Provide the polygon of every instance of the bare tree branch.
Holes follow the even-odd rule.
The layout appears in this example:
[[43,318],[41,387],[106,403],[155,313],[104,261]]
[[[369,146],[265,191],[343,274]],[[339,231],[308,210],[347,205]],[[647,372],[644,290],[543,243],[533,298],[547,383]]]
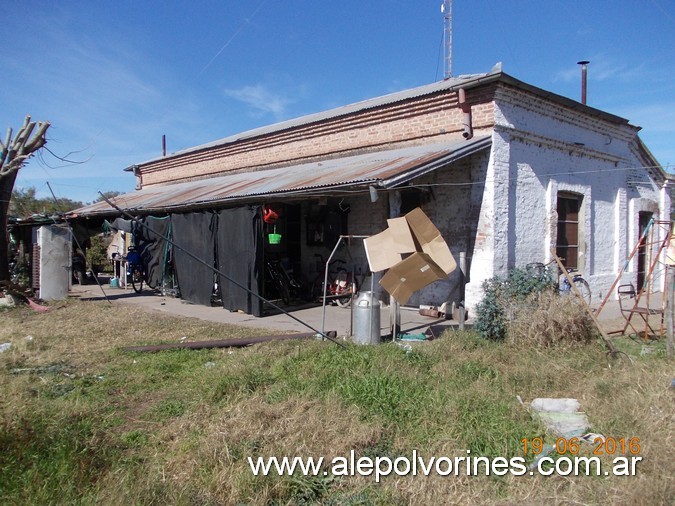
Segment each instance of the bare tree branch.
[[50,122],[32,122],[30,115],[26,115],[24,122],[16,137],[12,140],[12,129],[8,128],[5,142],[0,144],[0,281],[0,285],[5,284],[10,281],[9,268],[9,254],[7,230],[9,203],[18,171],[31,156],[46,144],[46,132],[50,125]]
[[[50,125],[50,122],[35,122],[31,121],[31,117],[27,115],[21,128],[15,138],[12,141],[12,128],[8,129],[5,143],[2,146],[2,151],[0,154],[0,179],[20,169],[27,160],[36,151],[46,144],[46,132]],[[37,124],[37,129],[34,133],[34,131]]]

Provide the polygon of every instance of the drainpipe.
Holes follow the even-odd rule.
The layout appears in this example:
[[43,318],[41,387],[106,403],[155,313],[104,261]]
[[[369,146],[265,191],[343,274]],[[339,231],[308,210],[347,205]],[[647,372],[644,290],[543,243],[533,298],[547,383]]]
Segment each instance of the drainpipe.
[[466,98],[465,89],[461,87],[458,91],[458,99],[460,108],[463,113],[463,132],[462,134],[465,139],[471,139],[473,136],[472,119],[471,110],[471,106],[467,103]]

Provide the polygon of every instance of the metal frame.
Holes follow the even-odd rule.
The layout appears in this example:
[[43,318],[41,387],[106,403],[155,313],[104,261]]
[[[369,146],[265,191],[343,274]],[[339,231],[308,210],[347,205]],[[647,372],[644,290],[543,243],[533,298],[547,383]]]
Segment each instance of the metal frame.
[[[342,243],[343,239],[359,239],[364,240],[370,236],[364,235],[340,235],[337,242],[334,247],[325,264],[324,273],[323,293],[322,302],[322,314],[321,333],[325,335],[326,298],[327,299],[328,270],[331,261],[339,247]],[[374,291],[374,277],[371,272],[371,292]],[[354,311],[352,307],[350,311]]]

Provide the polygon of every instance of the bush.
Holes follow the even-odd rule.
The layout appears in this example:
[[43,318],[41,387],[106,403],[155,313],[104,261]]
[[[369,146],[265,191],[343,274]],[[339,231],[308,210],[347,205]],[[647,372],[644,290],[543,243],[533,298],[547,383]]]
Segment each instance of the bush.
[[534,275],[524,269],[512,269],[505,278],[497,276],[484,281],[482,285],[484,296],[476,309],[476,320],[473,328],[484,338],[496,340],[502,340],[506,337],[507,329],[507,322],[512,319],[517,308],[525,304],[531,294],[536,294],[555,291],[555,283],[548,275]]
[[483,298],[476,308],[476,317],[473,328],[484,338],[496,340],[501,340],[505,337],[506,329],[506,319],[503,307],[500,301],[502,299],[504,282],[499,277],[493,277],[483,282],[482,287],[484,294]]

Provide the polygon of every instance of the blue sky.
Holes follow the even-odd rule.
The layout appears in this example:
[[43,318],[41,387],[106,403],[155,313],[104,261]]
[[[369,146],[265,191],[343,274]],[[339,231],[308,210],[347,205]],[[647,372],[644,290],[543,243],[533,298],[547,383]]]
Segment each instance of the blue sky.
[[[319,2],[315,0],[125,1],[63,1],[1,0],[2,40],[0,55],[0,129],[19,128],[25,115],[51,122],[47,147],[57,156],[80,163],[66,163],[45,152],[22,169],[16,187],[36,186],[40,196],[49,196],[48,180],[57,196],[92,202],[101,190],[132,191],[134,180],[123,168],[161,155],[161,136],[166,135],[168,153],[181,150],[253,128],[443,79],[441,0],[412,0]],[[626,118],[643,128],[641,137],[663,166],[675,171],[675,0],[453,0],[453,75],[487,72],[500,60],[505,72],[525,82],[574,99],[580,97],[580,60],[591,60],[588,70],[588,104]]]

